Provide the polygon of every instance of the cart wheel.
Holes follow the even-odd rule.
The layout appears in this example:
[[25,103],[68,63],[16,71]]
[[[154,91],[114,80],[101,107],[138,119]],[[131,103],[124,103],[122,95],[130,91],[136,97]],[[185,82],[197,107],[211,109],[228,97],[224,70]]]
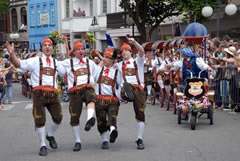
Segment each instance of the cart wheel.
[[154,105],[155,105],[155,99],[156,95],[154,89],[152,89],[151,92],[151,104]]
[[182,113],[182,109],[178,108],[177,110],[178,116],[178,124],[181,124],[181,119]]
[[214,124],[213,123],[213,108],[211,104],[208,108],[208,117],[210,120],[210,125]]
[[196,115],[192,115],[190,120],[191,130],[195,130],[196,124]]

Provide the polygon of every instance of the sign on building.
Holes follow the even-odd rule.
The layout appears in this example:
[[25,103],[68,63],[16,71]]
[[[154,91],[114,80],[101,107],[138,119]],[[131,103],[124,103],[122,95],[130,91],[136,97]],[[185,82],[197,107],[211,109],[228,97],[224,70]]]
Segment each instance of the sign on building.
[[40,16],[40,25],[48,25],[49,23],[49,13],[41,13]]

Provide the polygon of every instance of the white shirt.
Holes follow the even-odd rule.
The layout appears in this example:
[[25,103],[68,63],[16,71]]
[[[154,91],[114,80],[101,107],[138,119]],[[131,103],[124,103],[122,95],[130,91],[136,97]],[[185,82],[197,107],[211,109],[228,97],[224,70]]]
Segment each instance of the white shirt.
[[[70,59],[66,59],[66,60],[59,62],[59,66],[58,70],[61,75],[63,75],[67,74],[68,78],[68,89],[71,89],[73,86],[74,80],[74,76],[72,71],[71,70],[71,66]],[[90,80],[89,84],[94,85],[94,78],[93,78],[96,73],[97,69],[97,65],[91,60],[89,60]],[[81,63],[79,64],[80,59],[79,59],[75,57],[71,59],[73,59],[73,65],[74,71],[75,71],[81,68],[87,68],[86,61],[87,58],[83,58],[84,64]],[[89,83],[88,82],[88,74],[83,75],[79,76],[77,78],[76,86]]]
[[[39,56],[37,56],[24,60],[20,60],[20,69],[24,71],[30,71],[31,73],[31,78],[32,86],[33,88],[39,86],[40,72],[40,67]],[[53,76],[49,76],[44,74],[42,76],[42,85],[49,86],[53,86]],[[47,58],[45,54],[42,54],[41,59],[42,59],[43,67],[52,67],[50,68],[54,69],[54,62],[52,57],[51,56],[49,57],[51,61],[51,66],[48,65],[46,61],[46,57]],[[58,82],[57,84],[57,78],[59,62],[55,59],[56,67],[57,67],[55,75],[55,88],[57,88]]]
[[163,61],[160,57],[158,57],[152,61],[152,67],[158,69],[159,69]]
[[[105,83],[101,83],[101,95],[109,95],[113,96],[112,90],[112,86],[104,84]],[[117,90],[115,85],[115,93],[118,98],[121,99],[120,95],[120,91],[121,87],[120,87],[122,79],[122,76],[118,69],[118,72],[116,82],[118,84],[118,88]],[[109,70],[108,77],[114,80],[115,74],[116,69],[114,67],[110,67]],[[97,82],[99,78],[100,74],[102,70],[102,67],[99,67],[99,65],[97,71],[94,71],[97,73],[94,77],[95,82]],[[99,83],[96,83],[95,89],[96,95],[99,95]],[[107,75],[103,70],[102,76],[106,76]],[[103,66],[104,70],[108,68],[107,67]]]
[[[161,70],[165,68],[167,64],[170,64],[174,62],[169,60],[171,59],[170,58],[166,58],[161,64],[161,66],[157,69],[158,70],[156,71]],[[165,72],[165,74],[169,74],[169,72]],[[174,68],[169,69],[172,70],[174,70]]]
[[[208,63],[207,65],[201,57],[197,57],[196,59],[196,63],[200,70],[207,70],[208,66]],[[182,68],[183,64],[183,59],[181,60],[179,60],[174,63],[174,67],[178,68]],[[190,59],[189,57],[188,60]]]
[[[144,65],[145,55],[142,57],[138,56],[135,60],[138,68],[138,74],[140,82],[142,87],[144,87]],[[135,75],[133,76],[126,76],[128,75],[125,76],[128,83],[133,84],[138,84],[137,79]],[[134,60],[133,58],[129,58],[131,59],[127,60],[131,63],[127,65],[126,68],[134,68]],[[122,76],[122,66],[123,62],[122,61],[118,63],[119,72],[120,72]],[[123,87],[124,79],[121,84],[121,87]],[[126,63],[127,61],[124,61],[126,65]]]
[[[153,67],[151,66],[152,67],[148,67],[148,64],[146,65],[144,65],[144,73],[147,73],[148,71],[152,71]],[[148,63],[147,62],[148,61],[144,60],[144,64]],[[150,63],[154,62],[152,61],[154,60],[150,60],[151,62]]]

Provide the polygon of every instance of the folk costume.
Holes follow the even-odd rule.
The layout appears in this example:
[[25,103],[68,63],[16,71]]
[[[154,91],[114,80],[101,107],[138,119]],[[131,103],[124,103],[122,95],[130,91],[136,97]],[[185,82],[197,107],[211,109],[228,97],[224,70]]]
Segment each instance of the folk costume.
[[144,79],[147,91],[147,95],[149,100],[150,100],[151,93],[153,81],[153,73],[152,69],[153,71],[152,62],[154,60],[150,59],[147,61],[145,59],[144,64]]
[[[45,138],[50,142],[50,147],[53,149],[57,149],[57,144],[54,137],[55,132],[62,120],[62,110],[61,106],[60,101],[57,94],[57,80],[58,68],[59,62],[51,56],[46,56],[43,52],[41,57],[38,56],[24,60],[20,60],[20,69],[31,72],[31,79],[33,90],[33,114],[35,125],[41,141],[41,146],[39,155],[47,155],[47,151],[46,147]],[[45,124],[46,120],[45,107],[48,110],[53,120],[51,128],[46,137],[45,132]],[[52,44],[52,42],[49,38],[45,38],[42,43],[43,44],[47,42]]]
[[[91,128],[95,123],[95,119],[94,115],[95,113],[95,109],[89,108],[89,103],[94,103],[95,105],[96,100],[96,96],[95,91],[93,87],[94,83],[94,74],[96,73],[97,67],[95,63],[87,58],[80,59],[76,57],[72,57],[74,58],[67,59],[61,62],[59,72],[63,75],[67,74],[68,81],[68,85],[70,97],[69,111],[71,116],[70,124],[72,127],[73,132],[75,137],[75,144],[73,150],[74,151],[79,151],[81,150],[80,127],[80,122],[79,121],[82,110],[83,103],[85,102],[88,108],[87,113],[87,122],[85,126],[85,131],[89,131]],[[80,41],[76,41],[74,44],[73,51],[80,49],[84,49],[83,45]]]
[[[110,67],[102,66],[104,67],[99,67],[95,78],[96,84],[95,90],[96,92],[96,106],[97,126],[98,130],[101,135],[102,139],[102,149],[107,149],[109,148],[108,143],[109,142],[108,135],[108,131],[109,129],[110,139],[110,143],[114,143],[118,135],[117,126],[117,117],[119,109],[120,103],[119,98],[120,100],[120,90],[121,76],[119,71],[112,66]],[[117,58],[117,53],[111,48],[107,48],[104,53],[104,56],[108,58],[113,60]]]
[[191,73],[189,72],[192,72],[193,77],[198,77],[201,70],[203,70],[202,74],[201,72],[201,77],[203,78],[207,78],[208,76],[208,72],[205,70],[207,70],[209,66],[204,61],[201,57],[197,57],[194,53],[192,48],[190,47],[186,47],[188,48],[179,49],[177,50],[188,58],[177,61],[172,65],[177,68],[182,68],[183,76],[182,81],[182,85],[183,89],[185,88],[186,84],[185,80],[191,77]]
[[[119,71],[122,76],[121,91],[121,98],[124,100],[133,101],[133,104],[135,113],[135,117],[138,122],[137,123],[137,127],[138,135],[136,143],[137,143],[138,149],[144,149],[144,146],[142,138],[144,127],[145,117],[144,110],[145,112],[146,102],[145,104],[146,97],[144,91],[144,64],[145,56],[140,57],[139,55],[136,59],[131,58],[128,60],[124,60],[118,63],[118,67]],[[127,50],[131,52],[131,46],[125,43],[121,46],[120,51]]]
[[[170,94],[171,90],[170,81],[172,77],[172,72],[170,71],[166,71],[168,72],[163,72],[162,75],[163,83],[167,96],[166,94],[167,98],[167,110],[169,110],[170,106]],[[173,59],[169,57],[167,57],[162,63],[158,70],[162,70],[165,69],[165,68],[167,64],[171,64],[173,61]],[[161,106],[162,108],[164,104],[163,100],[164,102],[164,96],[163,94]]]

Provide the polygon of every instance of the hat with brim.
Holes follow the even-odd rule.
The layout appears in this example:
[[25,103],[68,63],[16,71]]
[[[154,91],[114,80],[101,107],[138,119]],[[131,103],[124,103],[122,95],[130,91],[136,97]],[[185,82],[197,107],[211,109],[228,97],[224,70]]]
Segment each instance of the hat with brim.
[[117,58],[117,54],[118,54],[115,50],[114,48],[107,48],[104,53],[104,57],[105,56],[111,59],[116,59]]
[[224,50],[225,52],[233,56],[234,56],[235,51],[236,53],[236,48],[234,46],[230,46],[232,47],[226,48]]
[[187,47],[187,48],[178,49],[178,51],[182,53],[184,55],[190,57],[196,57],[196,55],[194,53],[192,48],[191,47]]

